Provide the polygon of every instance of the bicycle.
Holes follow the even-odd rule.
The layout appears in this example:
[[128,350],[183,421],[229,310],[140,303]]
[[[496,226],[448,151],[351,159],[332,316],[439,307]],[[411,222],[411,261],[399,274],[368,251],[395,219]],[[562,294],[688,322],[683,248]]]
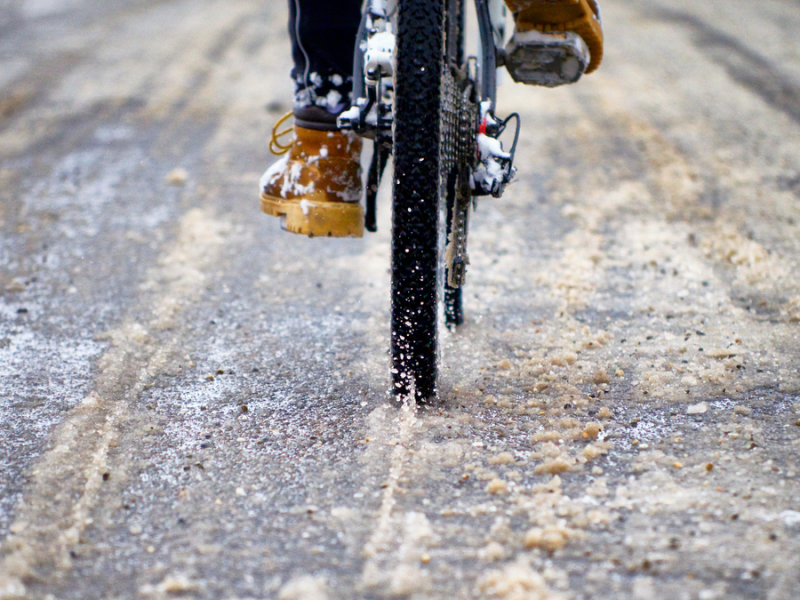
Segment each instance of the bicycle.
[[[449,328],[463,324],[462,289],[466,278],[468,220],[477,196],[500,196],[514,174],[513,160],[520,129],[519,116],[515,114],[501,121],[495,117],[496,69],[502,62],[503,0],[475,0],[481,43],[480,58],[464,56],[466,9],[465,0],[369,0],[365,6],[354,55],[354,104],[339,119],[339,127],[375,141],[368,177],[365,226],[368,231],[376,231],[376,195],[390,153],[394,162],[393,193],[391,317],[392,390],[397,398],[413,394],[420,403],[434,398],[437,393],[440,298],[444,306],[444,321]],[[498,138],[515,117],[516,131],[511,151],[504,152]]]
[[[514,174],[513,160],[521,124],[516,113],[503,120],[495,117],[497,67],[503,63],[503,0],[474,0],[480,34],[481,57],[465,57],[465,0],[367,0],[354,53],[354,103],[338,120],[339,127],[375,141],[367,182],[365,226],[368,231],[376,231],[376,195],[390,153],[393,157],[394,172],[393,183],[391,316],[392,391],[397,398],[412,394],[420,403],[433,399],[437,393],[440,305],[443,300],[445,325],[453,328],[463,323],[462,291],[468,266],[467,243],[469,215],[478,196],[500,196]],[[503,151],[499,138],[513,118],[517,124],[511,151]]]

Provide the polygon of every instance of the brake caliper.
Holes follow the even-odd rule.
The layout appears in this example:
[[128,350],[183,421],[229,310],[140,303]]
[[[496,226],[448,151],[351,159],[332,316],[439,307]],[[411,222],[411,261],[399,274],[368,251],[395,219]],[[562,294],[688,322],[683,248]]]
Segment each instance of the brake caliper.
[[[504,120],[497,120],[492,113],[490,101],[483,101],[481,105],[481,111],[478,132],[476,137],[477,153],[477,162],[472,174],[472,188],[475,196],[490,195],[497,198],[501,196],[506,186],[513,178],[516,172],[513,162],[520,128],[519,114],[514,113]],[[517,126],[514,140],[510,152],[504,151],[499,137],[505,130],[511,118],[516,119]]]

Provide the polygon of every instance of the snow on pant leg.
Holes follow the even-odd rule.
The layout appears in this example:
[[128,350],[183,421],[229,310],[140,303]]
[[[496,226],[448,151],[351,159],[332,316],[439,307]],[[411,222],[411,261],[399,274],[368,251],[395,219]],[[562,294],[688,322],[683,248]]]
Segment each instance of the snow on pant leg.
[[291,36],[294,65],[292,76],[295,82],[295,108],[315,106],[325,108],[329,113],[337,114],[349,106],[352,87],[352,70],[354,46],[361,17],[362,0],[289,0],[290,17],[289,30]]

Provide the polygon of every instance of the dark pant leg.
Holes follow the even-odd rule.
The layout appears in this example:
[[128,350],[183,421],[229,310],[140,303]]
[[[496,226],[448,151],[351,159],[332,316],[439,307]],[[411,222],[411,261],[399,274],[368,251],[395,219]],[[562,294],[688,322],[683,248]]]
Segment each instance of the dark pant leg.
[[362,0],[289,0],[290,15],[289,28],[292,44],[294,67],[292,71],[296,91],[295,104],[300,107],[315,105],[326,109],[330,112],[337,113],[349,106],[352,87],[352,70],[354,46],[361,17]]

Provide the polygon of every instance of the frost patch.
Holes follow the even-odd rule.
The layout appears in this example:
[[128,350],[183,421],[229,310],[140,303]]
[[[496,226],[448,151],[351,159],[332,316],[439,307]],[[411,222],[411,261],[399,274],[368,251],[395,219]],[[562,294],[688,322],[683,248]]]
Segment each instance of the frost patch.
[[35,211],[52,210],[73,206],[81,206],[98,213],[106,205],[114,201],[119,185],[130,177],[142,158],[141,152],[137,150],[125,152],[120,157],[110,156],[105,147],[68,154],[53,169],[50,177],[34,185],[29,193],[23,200],[26,210]]
[[791,527],[800,525],[800,512],[791,510],[786,510],[777,515],[767,515],[761,518],[767,521],[781,520],[787,527]]
[[[104,346],[91,340],[66,341],[46,336],[42,333],[4,319],[0,323],[0,436],[15,452],[0,454],[0,472],[5,475],[0,481],[0,536],[4,535],[11,520],[13,508],[21,488],[21,474],[27,465],[25,461],[36,457],[42,441],[63,418],[67,410],[77,405],[85,396],[90,380],[92,362],[101,352]],[[0,304],[0,314],[6,312],[6,304]]]

